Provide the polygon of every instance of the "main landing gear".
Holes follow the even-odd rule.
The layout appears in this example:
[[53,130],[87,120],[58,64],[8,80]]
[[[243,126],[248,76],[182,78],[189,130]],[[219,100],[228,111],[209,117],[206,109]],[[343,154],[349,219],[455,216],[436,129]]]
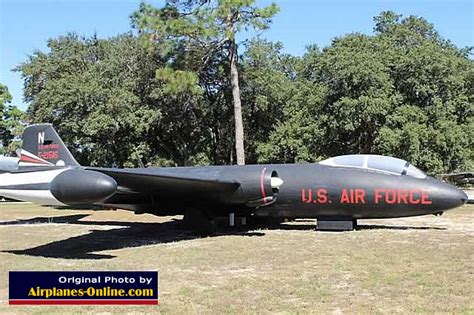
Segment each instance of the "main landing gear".
[[[216,216],[213,212],[200,209],[186,209],[183,220],[185,228],[189,229],[198,234],[204,236],[214,234],[219,228],[240,227],[247,225],[248,224],[255,225],[274,225],[278,223],[284,222],[284,218],[258,217],[254,217],[238,216],[233,213],[229,213],[227,217],[221,216]],[[357,228],[357,219],[349,217],[318,217],[316,225],[316,230],[321,231],[351,231]],[[246,222],[248,218],[250,222]]]
[[212,214],[207,211],[200,209],[187,209],[185,212],[183,222],[186,229],[189,229],[198,234],[203,236],[210,235],[216,232],[217,228],[217,224]]
[[187,209],[184,214],[183,224],[184,222],[184,228],[188,229],[199,235],[205,236],[214,234],[220,229],[227,231],[233,228],[244,229],[248,226],[268,225],[275,224],[277,219],[279,224],[285,220],[281,218],[259,217],[251,216],[250,214],[241,212],[231,212],[226,214],[222,213],[216,213],[210,210],[194,209]]

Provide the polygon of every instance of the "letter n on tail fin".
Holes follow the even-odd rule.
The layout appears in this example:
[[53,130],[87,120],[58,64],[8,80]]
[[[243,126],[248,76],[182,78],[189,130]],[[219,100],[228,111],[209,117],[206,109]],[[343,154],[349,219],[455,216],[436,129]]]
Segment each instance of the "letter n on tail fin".
[[65,166],[79,166],[78,163],[69,151],[51,124],[37,124],[26,127],[23,136],[23,143],[19,163],[19,168]]

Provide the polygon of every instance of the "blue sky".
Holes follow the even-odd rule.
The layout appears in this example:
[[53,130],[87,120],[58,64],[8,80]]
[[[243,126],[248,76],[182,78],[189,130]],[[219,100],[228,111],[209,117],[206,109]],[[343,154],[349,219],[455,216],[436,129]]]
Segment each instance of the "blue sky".
[[[368,34],[372,33],[373,17],[385,10],[392,10],[400,14],[423,16],[434,25],[443,37],[449,39],[459,47],[474,46],[474,0],[352,0],[314,0],[274,1],[280,6],[281,12],[275,17],[270,30],[264,33],[263,37],[273,41],[280,41],[284,44],[286,52],[301,55],[307,44],[316,44],[321,47],[329,45],[334,37],[356,31]],[[19,74],[10,70],[26,60],[31,53],[37,49],[46,51],[46,40],[70,32],[76,32],[81,35],[89,36],[95,33],[100,37],[107,37],[129,31],[130,27],[129,15],[138,8],[140,0],[0,0],[0,82],[7,85],[13,97],[13,104],[25,110],[28,105],[23,103],[22,89],[23,83]],[[272,1],[257,1],[257,5],[264,6]],[[163,1],[147,1],[158,6],[162,5]]]

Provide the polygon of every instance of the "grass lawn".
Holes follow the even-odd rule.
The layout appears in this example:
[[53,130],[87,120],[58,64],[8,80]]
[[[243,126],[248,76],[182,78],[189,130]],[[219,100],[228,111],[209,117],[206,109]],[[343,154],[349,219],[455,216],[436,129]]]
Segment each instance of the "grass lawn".
[[[59,210],[27,204],[0,204],[0,313],[75,313],[84,312],[119,313],[161,312],[174,314],[187,313],[346,313],[474,313],[474,206],[470,205],[445,213],[442,217],[429,216],[384,220],[359,220],[359,230],[351,232],[315,232],[313,220],[301,220],[266,229],[243,231],[236,230],[210,237],[200,238],[180,228],[180,217],[157,217],[122,211]],[[8,306],[8,274],[9,270],[159,270],[160,306],[32,306]]]

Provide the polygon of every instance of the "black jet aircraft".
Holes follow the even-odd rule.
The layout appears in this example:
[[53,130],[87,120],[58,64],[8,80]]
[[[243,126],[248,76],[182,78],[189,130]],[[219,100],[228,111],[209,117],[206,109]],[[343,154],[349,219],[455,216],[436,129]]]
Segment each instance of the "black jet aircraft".
[[156,215],[173,215],[184,214],[184,221],[199,231],[212,232],[218,219],[225,217],[230,226],[258,218],[316,218],[318,230],[352,230],[359,219],[391,218],[435,214],[463,205],[467,200],[467,195],[455,187],[427,176],[408,162],[396,158],[376,155],[350,155],[334,157],[314,164],[278,164],[231,166],[137,168],[129,169],[89,167],[79,165],[50,124],[31,125],[24,131],[23,144],[17,170],[0,173],[0,196],[46,205],[99,206],[132,210],[136,213],[150,213]]

